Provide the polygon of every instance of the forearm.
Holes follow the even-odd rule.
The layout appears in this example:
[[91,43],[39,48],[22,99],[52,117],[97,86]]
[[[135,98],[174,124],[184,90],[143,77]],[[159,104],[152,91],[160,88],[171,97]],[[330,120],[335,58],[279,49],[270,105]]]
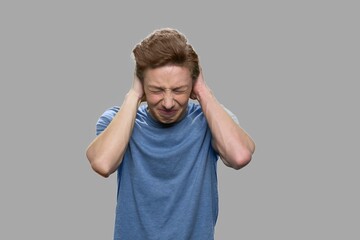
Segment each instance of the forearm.
[[86,152],[87,157],[93,169],[102,176],[107,177],[117,169],[121,162],[133,130],[137,109],[140,103],[139,96],[131,89],[126,96],[124,101],[119,111],[104,131],[98,136],[94,140],[89,146]]
[[255,144],[245,131],[237,124],[220,104],[212,93],[208,87],[204,87],[198,94],[198,100],[202,108],[210,128],[212,135],[213,147],[219,154],[221,158],[226,165],[236,169],[239,169],[246,165],[250,161],[255,148]]

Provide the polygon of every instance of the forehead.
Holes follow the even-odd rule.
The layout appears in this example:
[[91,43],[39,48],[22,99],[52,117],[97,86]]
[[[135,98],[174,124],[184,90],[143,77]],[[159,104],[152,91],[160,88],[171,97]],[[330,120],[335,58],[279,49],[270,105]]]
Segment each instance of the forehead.
[[147,85],[163,87],[173,87],[192,84],[192,81],[189,69],[185,67],[171,65],[167,65],[165,66],[159,67],[154,69],[150,69],[146,70],[144,77],[144,85]]

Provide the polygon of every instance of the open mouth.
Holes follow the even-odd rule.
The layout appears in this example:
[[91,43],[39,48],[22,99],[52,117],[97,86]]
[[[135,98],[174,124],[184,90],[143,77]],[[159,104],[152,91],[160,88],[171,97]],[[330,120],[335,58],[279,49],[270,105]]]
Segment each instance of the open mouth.
[[168,110],[160,109],[159,111],[162,116],[168,116],[166,117],[174,116],[177,112],[177,110]]

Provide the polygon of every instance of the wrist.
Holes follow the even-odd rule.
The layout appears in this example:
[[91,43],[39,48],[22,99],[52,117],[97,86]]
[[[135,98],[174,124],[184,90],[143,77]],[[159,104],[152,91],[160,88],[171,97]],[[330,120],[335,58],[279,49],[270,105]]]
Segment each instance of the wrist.
[[129,98],[136,99],[138,102],[139,103],[141,102],[142,96],[142,94],[140,97],[140,94],[136,92],[132,87],[127,94],[127,98]]
[[205,85],[205,86],[198,90],[196,94],[196,96],[197,100],[201,103],[203,101],[207,99],[213,95],[211,89],[209,88]]

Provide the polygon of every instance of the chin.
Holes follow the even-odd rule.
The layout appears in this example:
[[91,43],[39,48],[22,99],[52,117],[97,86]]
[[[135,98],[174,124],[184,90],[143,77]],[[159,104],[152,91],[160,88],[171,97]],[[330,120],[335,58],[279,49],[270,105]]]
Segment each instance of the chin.
[[158,117],[157,120],[162,123],[165,124],[170,124],[175,123],[181,119],[179,116],[175,116],[172,118],[164,118]]

